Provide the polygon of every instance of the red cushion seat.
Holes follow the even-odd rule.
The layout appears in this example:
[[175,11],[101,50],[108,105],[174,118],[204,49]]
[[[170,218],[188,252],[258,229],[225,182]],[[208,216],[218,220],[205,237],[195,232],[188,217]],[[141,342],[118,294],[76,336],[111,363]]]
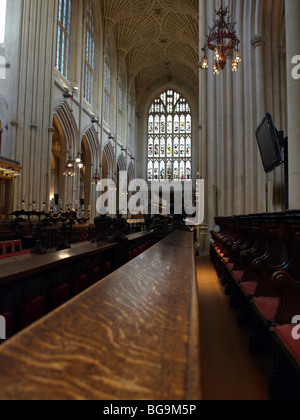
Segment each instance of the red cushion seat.
[[26,299],[20,304],[21,324],[21,328],[24,328],[28,326],[39,319],[40,318],[45,315],[46,311],[46,298],[43,296],[34,296],[34,297]]
[[22,245],[21,240],[14,240],[14,250],[15,252],[19,252],[22,251]]
[[13,243],[12,241],[7,241],[3,244],[5,245],[6,253],[6,254],[10,254],[14,252],[14,248]]
[[255,295],[255,292],[257,288],[258,282],[245,282],[241,283],[241,289],[244,294],[246,297],[250,297]]
[[277,311],[279,306],[279,298],[275,297],[256,297],[253,299],[253,303],[254,307],[262,318],[268,321],[274,321],[276,316]]
[[241,282],[244,276],[245,273],[246,272],[241,270],[237,270],[232,272],[233,276],[237,283]]
[[51,290],[51,295],[52,301],[51,305],[54,310],[66,302],[70,299],[70,296],[71,288],[69,283],[64,283],[66,284],[58,285],[54,286]]
[[105,277],[109,275],[110,273],[111,275],[112,269],[112,265],[110,261],[109,261],[105,263],[103,267],[103,277]]
[[89,278],[89,277],[87,274],[83,274],[78,276],[72,280],[72,290],[73,296],[75,296],[79,294],[88,288]]
[[228,265],[227,263],[227,267],[229,271],[232,271],[234,267],[234,264],[233,263],[229,263]]
[[90,274],[89,279],[89,285],[93,285],[100,281],[102,278],[102,272],[101,267],[98,266],[94,268]]

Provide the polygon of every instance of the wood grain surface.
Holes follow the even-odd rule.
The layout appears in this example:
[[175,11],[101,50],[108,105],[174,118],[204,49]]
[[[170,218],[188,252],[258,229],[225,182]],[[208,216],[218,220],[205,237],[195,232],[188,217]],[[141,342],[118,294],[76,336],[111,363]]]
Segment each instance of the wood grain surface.
[[198,301],[192,233],[176,232],[90,289],[83,293],[7,342],[0,349],[0,399],[53,400],[201,400],[200,373]]

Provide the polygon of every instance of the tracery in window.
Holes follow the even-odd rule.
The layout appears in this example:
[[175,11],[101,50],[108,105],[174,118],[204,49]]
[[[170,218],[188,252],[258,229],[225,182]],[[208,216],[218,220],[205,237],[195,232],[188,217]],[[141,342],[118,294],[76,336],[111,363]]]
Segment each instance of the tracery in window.
[[106,49],[106,53],[104,65],[104,118],[107,123],[111,122],[110,121],[110,110],[111,90],[111,66],[110,55],[109,46],[107,43]]
[[56,67],[68,80],[69,74],[69,59],[70,51],[71,29],[72,0],[59,0],[58,11],[58,27],[57,42],[56,63]]
[[90,0],[87,6],[86,34],[85,57],[85,68],[84,91],[84,97],[92,106],[93,104],[94,77],[95,71],[95,27],[92,7],[92,3]]
[[191,142],[192,136],[192,119],[190,106],[184,97],[172,90],[168,90],[155,99],[149,110],[148,125],[148,180],[191,180],[192,170],[192,165],[191,161],[192,155],[192,146]]

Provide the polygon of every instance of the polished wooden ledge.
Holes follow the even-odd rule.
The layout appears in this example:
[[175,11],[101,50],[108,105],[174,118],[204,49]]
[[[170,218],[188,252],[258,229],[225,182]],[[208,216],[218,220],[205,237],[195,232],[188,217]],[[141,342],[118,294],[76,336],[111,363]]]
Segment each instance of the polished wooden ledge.
[[[117,247],[117,243],[99,242],[94,244],[89,243],[85,243],[81,245],[72,246],[72,248],[57,252],[53,252],[43,255],[26,254],[26,255],[8,258],[0,261],[0,286],[19,279],[35,275],[48,269],[58,267],[84,257],[87,258],[94,255]],[[153,235],[153,231],[148,231],[146,232],[140,232],[126,236],[130,243]]]
[[0,349],[0,399],[53,400],[197,400],[201,399],[200,374],[198,300],[193,243],[193,234],[177,231],[79,296],[5,343]]
[[90,243],[61,251],[50,253],[43,255],[36,255],[30,254],[18,257],[13,257],[6,260],[1,260],[0,265],[0,286],[10,282],[11,281],[33,275],[51,268],[58,267],[61,265],[75,261],[79,258],[92,256],[96,254],[116,247],[115,243],[100,242],[95,244]]

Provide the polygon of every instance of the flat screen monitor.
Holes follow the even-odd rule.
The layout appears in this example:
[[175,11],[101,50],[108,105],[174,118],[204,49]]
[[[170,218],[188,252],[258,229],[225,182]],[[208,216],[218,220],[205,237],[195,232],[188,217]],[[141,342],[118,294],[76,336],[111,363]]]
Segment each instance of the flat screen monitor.
[[270,114],[266,114],[266,115],[256,131],[256,136],[265,172],[268,173],[272,171],[277,167],[281,165],[284,161],[282,156],[278,133],[273,123],[272,117]]

